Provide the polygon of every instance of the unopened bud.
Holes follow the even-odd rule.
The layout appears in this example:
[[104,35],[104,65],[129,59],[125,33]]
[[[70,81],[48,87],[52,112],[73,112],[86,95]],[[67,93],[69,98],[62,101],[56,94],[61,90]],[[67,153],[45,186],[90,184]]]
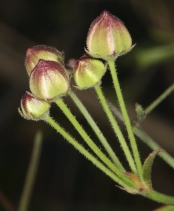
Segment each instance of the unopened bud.
[[22,117],[28,120],[34,120],[36,121],[44,119],[49,113],[50,105],[49,103],[41,99],[40,99],[28,92],[27,91],[23,97],[22,96],[21,103],[21,108],[18,109],[19,112]]
[[37,45],[39,46],[34,46],[30,48],[27,49],[25,63],[26,69],[29,76],[30,76],[31,71],[34,69],[40,59],[46,60],[49,61],[54,61],[59,63],[63,65],[64,63],[64,54],[56,49],[56,48],[49,46],[41,45]]
[[130,35],[127,29],[121,20],[116,17],[112,15],[107,11],[103,11],[101,15],[93,21],[93,22],[90,27],[87,37],[87,53],[93,57],[96,58],[101,58],[105,60],[117,58],[119,55],[124,54],[129,51],[131,50],[132,44],[132,40]]
[[82,57],[75,63],[74,72],[74,78],[77,88],[82,89],[86,89],[94,86],[100,83],[101,80],[103,75],[105,74],[107,67],[108,66],[99,60],[87,57]]
[[56,62],[52,61],[39,60],[38,64],[36,66],[31,73],[30,78],[30,89],[33,94],[40,98],[45,100],[52,101],[56,98],[66,95],[70,88],[69,81],[69,76],[67,71],[63,66]]

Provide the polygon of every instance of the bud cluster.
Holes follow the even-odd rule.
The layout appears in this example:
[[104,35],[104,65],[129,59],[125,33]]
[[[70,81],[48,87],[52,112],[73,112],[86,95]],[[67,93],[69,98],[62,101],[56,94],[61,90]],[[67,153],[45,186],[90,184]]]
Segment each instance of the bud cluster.
[[122,21],[116,17],[112,15],[107,11],[103,11],[103,13],[97,18],[92,23],[88,33],[86,42],[87,46],[86,53],[93,58],[87,57],[83,57],[78,60],[75,65],[74,70],[74,79],[78,89],[84,89],[92,87],[96,85],[100,84],[102,78],[106,71],[107,67],[107,63],[103,64],[102,61],[96,59],[102,59],[107,61],[110,60],[115,60],[117,57],[126,53],[132,49],[132,40],[130,35],[128,31]]
[[[70,91],[70,77],[64,65],[64,53],[59,51],[53,47],[43,45],[39,45],[27,49],[25,62],[25,66],[29,77],[29,83],[32,94],[27,92],[21,101],[21,107],[20,114],[27,119],[32,119],[44,116],[44,112],[48,111],[48,104],[56,99],[65,95]],[[111,59],[112,60],[132,49],[132,40],[128,31],[122,22],[117,18],[113,16],[107,11],[103,11],[103,13],[92,23],[88,33],[86,42],[87,46],[87,52],[89,56],[83,56],[73,65],[74,73],[74,80],[77,88],[82,90],[96,86],[100,84],[103,76],[107,69],[107,61]],[[38,116],[34,109],[34,104],[38,104]],[[40,109],[42,102],[45,108]],[[98,59],[106,60],[105,63]],[[32,100],[35,96],[36,101]],[[43,115],[39,114],[43,111]]]
[[59,97],[66,95],[70,89],[70,80],[68,72],[64,66],[64,54],[56,49],[49,46],[41,45],[39,46],[35,46],[27,49],[26,55],[25,64],[26,69],[29,76],[29,83],[32,94],[28,92],[22,97],[21,104],[21,109],[18,110],[21,116],[27,119],[36,120],[42,119],[49,114],[50,103]]

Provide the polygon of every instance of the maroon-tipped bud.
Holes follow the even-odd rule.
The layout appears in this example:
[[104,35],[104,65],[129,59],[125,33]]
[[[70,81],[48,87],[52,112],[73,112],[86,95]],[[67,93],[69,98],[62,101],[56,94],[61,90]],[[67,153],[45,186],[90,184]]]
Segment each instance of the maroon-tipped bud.
[[45,100],[52,101],[56,98],[60,97],[67,94],[67,93],[70,89],[69,80],[70,82],[69,76],[67,71],[63,66],[56,62],[52,61],[39,60],[38,64],[36,66],[31,73],[30,78],[30,89],[33,94],[40,98]]
[[94,20],[89,29],[87,37],[87,53],[93,57],[96,58],[101,58],[106,60],[110,59],[114,59],[118,57],[119,55],[124,54],[129,51],[131,50],[132,44],[132,40],[130,35],[127,29],[121,20],[116,17],[112,15],[107,11],[103,11],[101,15]]
[[28,48],[26,54],[25,65],[28,75],[30,76],[31,71],[34,69],[40,59],[46,60],[49,61],[54,61],[60,63],[62,66],[64,63],[64,54],[56,49],[56,48],[49,46],[41,45],[37,45],[39,46],[34,46],[30,48]]
[[36,120],[34,121],[42,120],[48,115],[49,115],[50,104],[47,102],[43,100],[38,98],[30,93],[31,92],[26,92],[24,96],[22,97],[21,102],[21,108],[18,109],[19,112],[22,117],[28,120]]
[[107,67],[108,66],[99,60],[87,57],[82,57],[75,63],[74,70],[74,78],[77,88],[82,89],[86,89],[92,87],[93,87],[101,82],[101,80],[106,71]]

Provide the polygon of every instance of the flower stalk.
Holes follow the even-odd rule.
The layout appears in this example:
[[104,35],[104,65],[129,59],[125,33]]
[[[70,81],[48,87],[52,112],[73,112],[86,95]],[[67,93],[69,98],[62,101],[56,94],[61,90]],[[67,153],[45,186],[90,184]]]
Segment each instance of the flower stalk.
[[[135,125],[133,127],[133,131],[136,136],[140,138],[143,142],[153,150],[161,149],[162,147],[157,143],[144,131]],[[162,152],[164,153],[160,153],[158,156],[160,157],[169,165],[174,169],[174,157],[171,156],[168,152],[164,151]],[[120,112],[112,103],[108,101],[108,104],[114,115],[115,116],[120,119],[123,123],[124,120],[121,113]]]
[[77,106],[88,122],[89,124],[92,128],[96,135],[99,139],[102,144],[110,157],[116,166],[123,172],[125,171],[124,167],[123,166],[116,155],[113,150],[110,146],[100,129],[95,122],[92,117],[89,113],[88,111],[76,94],[71,90],[68,94]]
[[108,62],[112,78],[115,90],[119,104],[124,120],[125,125],[127,130],[130,142],[130,143],[132,150],[136,165],[137,169],[137,174],[141,179],[142,177],[142,166],[138,149],[135,137],[133,131],[130,121],[125,104],[121,90],[119,82],[117,75],[117,70],[116,72],[115,64],[114,60],[109,60]]
[[130,167],[133,172],[136,173],[136,167],[133,159],[128,146],[123,135],[121,130],[116,121],[116,120],[113,115],[108,105],[104,95],[100,86],[95,86],[94,88],[100,101],[102,105],[103,109],[105,112],[110,122],[116,136],[117,136],[121,146],[123,150]]
[[124,173],[120,171],[120,169],[111,162],[106,156],[98,147],[88,135],[83,128],[76,119],[64,102],[60,97],[59,99],[55,100],[55,102],[57,105],[62,111],[69,120],[74,127],[76,129],[83,139],[93,151],[112,171],[117,175],[122,178],[125,182],[132,184],[132,182],[126,177]]
[[142,195],[154,201],[165,204],[170,205],[174,205],[174,197],[163,194],[158,192],[154,190],[151,190],[147,191],[143,194]]
[[82,154],[89,160],[97,167],[113,180],[119,184],[120,185],[124,187],[129,189],[134,188],[134,186],[131,182],[130,180],[124,181],[121,176],[121,179],[114,173],[102,163],[97,159],[90,153],[81,145],[70,135],[57,123],[49,116],[47,116],[44,121],[50,125],[59,133],[71,144],[75,147],[75,149],[79,151]]

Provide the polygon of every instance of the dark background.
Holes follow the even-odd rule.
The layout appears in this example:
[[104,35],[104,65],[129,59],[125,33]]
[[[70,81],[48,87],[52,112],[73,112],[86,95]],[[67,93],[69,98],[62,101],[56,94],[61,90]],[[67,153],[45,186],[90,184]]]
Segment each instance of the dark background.
[[[40,129],[43,133],[42,150],[34,186],[28,210],[33,211],[70,211],[86,211],[116,211],[148,211],[156,208],[160,205],[137,195],[131,195],[117,188],[114,182],[83,157],[49,126],[42,122],[27,121],[21,118],[17,111],[22,96],[28,88],[28,78],[24,66],[25,52],[27,47],[40,44],[50,45],[64,51],[66,63],[71,57],[76,59],[83,55],[87,32],[91,23],[104,9],[119,17],[125,24],[133,37],[133,43],[137,43],[136,47],[128,54],[118,59],[117,66],[122,87],[131,118],[135,118],[134,105],[136,101],[145,107],[163,92],[174,80],[174,4],[173,0],[149,0],[145,1],[137,0],[54,0],[47,1],[25,0],[0,0],[0,6],[0,211],[12,211],[17,210],[22,192],[36,132]],[[143,124],[144,129],[167,151],[174,155],[174,95],[172,94],[147,117]],[[83,100],[118,155],[125,162],[122,153],[99,103],[90,91],[76,92]],[[167,194],[174,194],[174,171],[159,158],[157,158],[153,167],[152,177],[155,189]],[[81,139],[58,108],[54,106],[51,111],[55,119],[80,141]],[[103,89],[110,100],[117,106],[110,76],[108,71],[103,80]],[[68,98],[66,98],[68,104],[75,115],[91,136],[97,141],[93,134],[78,110]],[[143,161],[151,150],[137,138]]]

